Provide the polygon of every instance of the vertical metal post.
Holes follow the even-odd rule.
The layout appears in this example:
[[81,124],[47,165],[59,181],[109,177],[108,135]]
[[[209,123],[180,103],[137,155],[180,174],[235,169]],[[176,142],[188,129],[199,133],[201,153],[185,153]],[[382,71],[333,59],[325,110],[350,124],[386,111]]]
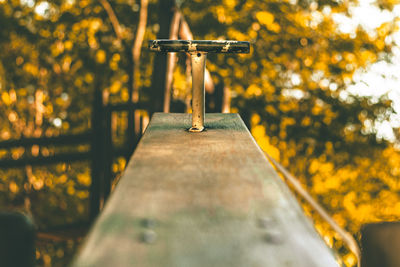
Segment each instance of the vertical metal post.
[[94,220],[98,214],[100,210],[101,186],[104,174],[102,168],[102,154],[104,150],[102,146],[103,142],[102,138],[103,130],[102,123],[104,111],[103,104],[102,91],[96,88],[94,95],[93,105],[92,112],[92,122],[91,133],[92,137],[91,148],[90,147],[92,160],[91,165],[91,176],[90,195],[89,212],[90,220]]
[[192,73],[192,127],[188,130],[191,132],[200,132],[204,130],[205,105],[205,93],[204,80],[206,60],[207,53],[203,52],[197,52],[191,53]]
[[205,105],[205,90],[204,86],[205,74],[205,65],[206,57],[208,52],[217,53],[249,53],[250,49],[250,43],[230,40],[222,41],[224,40],[170,40],[161,39],[157,40],[149,40],[149,48],[151,51],[168,53],[175,52],[185,52],[190,53],[191,57],[192,69],[192,127],[188,130],[191,132],[202,132],[204,129]]
[[35,226],[29,218],[19,213],[3,212],[0,211],[0,256],[1,266],[6,267],[6,266],[21,267],[32,267],[36,266],[35,261],[35,238],[36,240]]
[[103,144],[103,167],[102,165],[104,175],[103,194],[103,201],[106,201],[111,191],[111,186],[113,178],[112,167],[113,159],[112,128],[111,124],[112,116],[112,110],[106,108],[104,113]]

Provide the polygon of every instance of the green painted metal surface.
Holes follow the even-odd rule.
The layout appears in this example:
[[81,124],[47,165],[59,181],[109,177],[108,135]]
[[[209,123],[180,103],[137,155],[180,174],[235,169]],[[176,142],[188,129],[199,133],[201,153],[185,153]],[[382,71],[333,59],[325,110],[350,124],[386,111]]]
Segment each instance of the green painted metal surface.
[[205,124],[208,130],[200,133],[190,133],[186,130],[191,126],[191,114],[170,114],[156,113],[152,120],[120,181],[88,236],[72,266],[76,267],[89,266],[152,266],[156,267],[245,266],[255,267],[268,266],[274,267],[285,266],[308,267],[319,266],[323,267],[338,266],[331,251],[324,243],[311,224],[286,186],[267,160],[238,115],[234,114],[206,114]]

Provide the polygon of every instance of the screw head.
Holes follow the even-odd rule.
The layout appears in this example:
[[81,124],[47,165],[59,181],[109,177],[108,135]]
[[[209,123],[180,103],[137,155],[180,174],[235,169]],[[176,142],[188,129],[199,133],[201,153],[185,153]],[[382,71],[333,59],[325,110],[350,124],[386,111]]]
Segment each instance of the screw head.
[[156,241],[157,237],[156,231],[155,233],[153,230],[145,230],[142,234],[141,238],[142,242],[148,244],[152,244]]
[[258,219],[257,222],[258,227],[265,229],[272,226],[273,224],[273,219],[269,217],[262,217]]
[[276,245],[281,244],[283,243],[284,239],[284,238],[281,232],[276,230],[269,229],[264,235],[264,240],[268,243]]
[[145,218],[147,219],[143,219],[141,223],[143,227],[148,228],[155,228],[155,227],[157,224],[156,220],[152,219]]

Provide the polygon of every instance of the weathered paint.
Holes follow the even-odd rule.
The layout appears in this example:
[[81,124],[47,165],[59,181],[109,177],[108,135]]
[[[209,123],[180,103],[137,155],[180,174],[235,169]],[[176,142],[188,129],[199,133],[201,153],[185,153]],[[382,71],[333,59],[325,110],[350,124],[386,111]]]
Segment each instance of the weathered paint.
[[171,114],[155,113],[124,174],[86,240],[78,256],[72,266],[77,267],[87,266],[194,267],[200,266],[237,267],[249,266],[256,267],[266,266],[325,267],[338,266],[332,253],[319,236],[286,186],[264,156],[238,115],[234,114],[206,114],[206,131],[194,135],[187,131],[191,124],[191,114]]

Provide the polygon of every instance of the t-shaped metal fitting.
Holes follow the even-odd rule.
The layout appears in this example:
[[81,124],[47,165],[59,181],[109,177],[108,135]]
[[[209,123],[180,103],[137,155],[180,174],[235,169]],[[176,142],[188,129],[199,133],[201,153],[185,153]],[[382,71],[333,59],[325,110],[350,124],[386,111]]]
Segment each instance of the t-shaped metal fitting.
[[149,42],[149,48],[151,51],[162,52],[187,52],[191,55],[192,71],[192,127],[188,130],[191,132],[200,132],[204,130],[205,104],[204,73],[205,75],[206,56],[208,52],[219,53],[249,53],[250,49],[250,42],[224,40],[153,40]]

